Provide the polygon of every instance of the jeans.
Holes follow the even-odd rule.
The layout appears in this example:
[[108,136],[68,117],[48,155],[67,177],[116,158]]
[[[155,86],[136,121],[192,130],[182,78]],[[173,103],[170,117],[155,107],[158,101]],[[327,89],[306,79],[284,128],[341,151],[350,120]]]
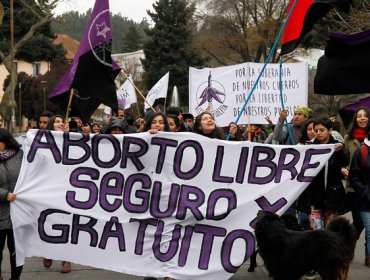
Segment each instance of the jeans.
[[364,224],[365,230],[365,239],[367,244],[367,248],[366,248],[368,253],[370,253],[370,211],[361,211],[360,214]]
[[304,230],[311,230],[310,224],[309,215],[306,214],[306,213],[299,211],[298,212],[298,220],[299,224],[303,227]]
[[16,266],[16,254],[14,238],[13,231],[12,229],[3,229],[5,230],[0,230],[0,274],[1,272],[1,265],[3,258],[3,251],[5,247],[5,240],[7,240],[7,244],[9,252],[10,257],[11,271],[11,279],[19,279],[20,276],[22,271],[23,266]]
[[352,215],[353,224],[356,230],[357,234],[357,238],[358,240],[364,228],[363,222],[361,217],[360,215],[359,200],[358,195],[354,192],[347,192],[347,198],[349,198]]

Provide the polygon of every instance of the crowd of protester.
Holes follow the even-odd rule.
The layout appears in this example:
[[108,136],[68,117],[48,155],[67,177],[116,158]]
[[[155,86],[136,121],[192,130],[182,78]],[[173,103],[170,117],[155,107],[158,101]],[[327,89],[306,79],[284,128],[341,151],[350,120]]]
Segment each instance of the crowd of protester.
[[[206,111],[195,117],[191,114],[184,114],[180,108],[176,107],[168,108],[166,114],[161,112],[150,113],[146,118],[137,118],[135,121],[122,110],[113,115],[105,125],[92,119],[85,123],[78,117],[72,117],[67,123],[62,116],[46,112],[39,116],[38,125],[39,129],[85,133],[126,134],[145,132],[155,134],[163,131],[170,132],[192,132],[210,138],[225,140],[230,133],[230,141],[249,141],[261,143],[280,145],[310,145],[335,144],[335,152],[324,167],[288,211],[292,212],[296,215],[302,227],[307,230],[314,229],[310,219],[311,211],[319,211],[322,218],[323,228],[335,216],[351,211],[354,225],[359,238],[361,233],[365,228],[365,265],[370,266],[370,259],[368,255],[370,251],[370,176],[370,157],[366,157],[369,150],[362,147],[370,145],[369,112],[365,107],[357,110],[344,138],[339,132],[338,120],[325,117],[312,118],[315,112],[306,107],[301,106],[296,108],[291,122],[287,123],[288,112],[283,109],[275,125],[267,115],[265,125],[258,124],[238,125],[230,123],[228,127],[222,128],[217,126],[213,116],[210,112]],[[9,211],[10,203],[15,200],[16,196],[13,192],[20,167],[21,149],[16,143],[12,135],[4,129],[0,129],[0,237],[0,251],[4,249],[6,237],[11,257],[11,279],[18,279],[23,268],[15,266],[15,247]],[[72,267],[71,263],[64,261],[60,272],[65,273],[71,272]],[[52,260],[44,259],[42,264],[49,268],[52,264]],[[15,167],[9,171],[7,164],[13,164]],[[145,279],[156,279],[148,277]],[[1,252],[0,264],[2,260]]]

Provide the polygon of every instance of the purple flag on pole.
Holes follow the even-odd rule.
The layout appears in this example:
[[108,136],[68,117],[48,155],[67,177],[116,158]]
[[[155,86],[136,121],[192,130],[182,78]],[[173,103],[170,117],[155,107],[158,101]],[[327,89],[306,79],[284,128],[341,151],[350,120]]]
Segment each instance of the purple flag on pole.
[[79,48],[70,68],[54,89],[49,94],[49,99],[57,105],[63,110],[67,109],[70,92],[71,88],[75,89],[71,109],[70,116],[79,116],[83,121],[87,121],[98,107],[102,103],[110,107],[117,112],[118,104],[114,79],[121,69],[111,58],[112,36],[110,19],[109,4],[108,0],[97,0],[93,9],[90,20],[84,34]]

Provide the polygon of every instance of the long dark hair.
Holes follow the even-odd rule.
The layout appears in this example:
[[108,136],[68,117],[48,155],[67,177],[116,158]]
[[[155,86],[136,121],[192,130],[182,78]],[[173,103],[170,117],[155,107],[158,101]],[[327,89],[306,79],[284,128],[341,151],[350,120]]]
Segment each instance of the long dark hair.
[[17,152],[20,150],[21,146],[12,135],[10,132],[3,128],[0,128],[0,142],[4,143],[6,149],[11,149],[16,151]]
[[171,118],[174,122],[176,126],[176,127],[178,130],[178,132],[182,132],[186,131],[186,128],[184,122],[180,121],[180,120],[177,116],[172,114],[168,114],[167,117],[167,118]]
[[200,127],[201,127],[201,120],[204,115],[207,114],[211,116],[213,118],[212,114],[211,114],[207,112],[202,112],[202,113],[198,115],[195,119],[193,127],[193,132],[210,138],[214,138],[224,140],[226,139],[225,133],[224,133],[223,129],[222,129],[216,125],[214,130],[210,133],[208,134],[204,134]]
[[362,107],[358,109],[357,109],[348,128],[347,133],[349,138],[352,139],[354,138],[353,134],[356,129],[360,127],[357,124],[357,115],[359,111],[364,110],[369,120],[368,124],[369,126],[370,118],[370,113],[369,109],[365,108],[366,107]]
[[157,112],[153,114],[146,120],[146,122],[145,126],[143,130],[145,132],[151,129],[151,124],[154,118],[158,116],[162,116],[164,123],[164,131],[168,132],[170,131],[169,126],[166,115],[160,112]]
[[300,132],[299,141],[299,143],[304,144],[308,141],[309,141],[307,133],[307,129],[309,125],[314,123],[315,120],[313,119],[308,119],[305,124],[302,128]]
[[51,117],[50,117],[47,124],[46,129],[49,130],[53,131],[55,130],[54,125],[55,120],[57,117],[62,118],[62,119],[64,123],[64,117],[61,115],[55,115]]

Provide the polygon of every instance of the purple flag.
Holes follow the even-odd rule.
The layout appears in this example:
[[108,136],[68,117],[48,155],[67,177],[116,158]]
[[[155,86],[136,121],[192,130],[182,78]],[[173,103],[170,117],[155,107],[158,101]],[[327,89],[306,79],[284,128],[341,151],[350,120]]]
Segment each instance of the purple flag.
[[121,69],[111,58],[112,36],[110,19],[109,4],[108,0],[96,0],[96,2],[89,22],[84,34],[79,48],[70,68],[54,89],[49,94],[49,99],[56,104],[63,110],[67,109],[71,87],[74,89],[74,94],[71,109],[70,116],[79,116],[83,121],[87,121],[101,103],[107,105],[117,112],[118,104],[114,79]]

